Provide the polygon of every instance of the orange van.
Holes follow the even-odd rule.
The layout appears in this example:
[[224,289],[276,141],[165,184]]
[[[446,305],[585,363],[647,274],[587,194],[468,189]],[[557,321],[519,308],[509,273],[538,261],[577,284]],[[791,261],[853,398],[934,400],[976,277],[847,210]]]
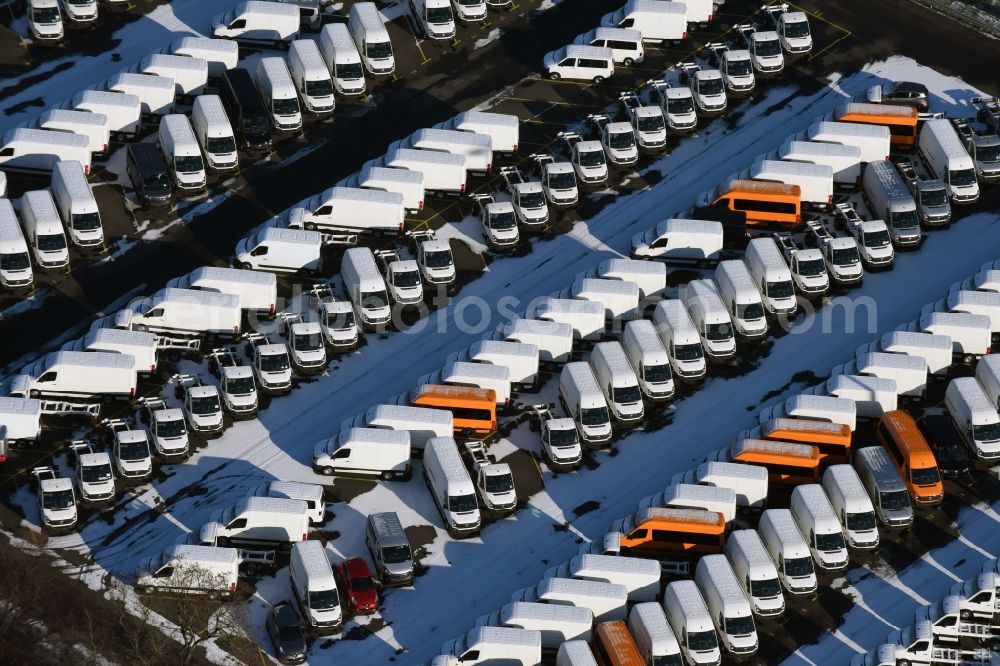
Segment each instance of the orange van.
[[762,439],[799,443],[815,446],[820,452],[822,467],[834,464],[846,464],[850,463],[852,432],[849,426],[843,424],[794,418],[777,418],[769,421],[761,427]]
[[907,412],[896,410],[884,413],[876,427],[876,439],[888,452],[904,481],[915,505],[932,506],[941,504],[943,500],[943,486],[935,456],[917,426],[914,420]]
[[702,554],[723,552],[726,525],[724,514],[700,509],[689,509],[649,507],[639,511],[622,522],[620,531],[622,535],[619,544],[622,553],[640,554],[647,553],[658,556]]
[[819,482],[820,463],[821,455],[817,446],[795,443],[747,438],[739,440],[729,448],[729,461],[757,465],[767,468],[769,484],[792,486]]
[[746,213],[746,225],[776,225],[794,227],[801,223],[801,190],[799,186],[782,183],[739,179],[735,179],[727,182],[717,188],[709,205]]
[[835,121],[886,126],[890,132],[890,143],[892,147],[909,150],[915,146],[917,135],[918,113],[916,108],[901,105],[862,103],[855,102],[841,105],[835,112],[834,117]]
[[453,416],[454,432],[465,437],[488,435],[494,432],[497,426],[496,409],[496,395],[495,390],[461,386],[426,384],[417,388],[412,395],[410,402],[411,406],[432,408],[450,411]]
[[600,622],[595,628],[591,644],[592,651],[599,666],[646,666],[641,654],[625,623],[618,621]]

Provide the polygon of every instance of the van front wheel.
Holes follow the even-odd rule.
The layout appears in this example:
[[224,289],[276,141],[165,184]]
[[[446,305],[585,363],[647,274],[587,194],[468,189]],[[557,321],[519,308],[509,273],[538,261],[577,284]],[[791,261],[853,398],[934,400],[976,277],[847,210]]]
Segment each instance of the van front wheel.
[[322,474],[326,476],[332,476],[334,473],[334,469],[331,467],[323,467],[322,469],[321,467]]
[[627,67],[630,67],[634,65],[634,59],[630,58],[625,58],[623,61],[623,65]]
[[547,73],[547,75],[550,80],[558,80],[562,77],[561,76],[558,72],[554,71],[551,71]]
[[251,270],[253,269],[252,265],[246,262],[242,262],[238,264],[238,267],[244,270]]
[[593,79],[593,83],[598,84],[602,83],[605,79],[605,77],[601,76],[595,76]]
[[394,479],[396,475],[390,471],[383,471],[380,476],[383,481],[389,481]]

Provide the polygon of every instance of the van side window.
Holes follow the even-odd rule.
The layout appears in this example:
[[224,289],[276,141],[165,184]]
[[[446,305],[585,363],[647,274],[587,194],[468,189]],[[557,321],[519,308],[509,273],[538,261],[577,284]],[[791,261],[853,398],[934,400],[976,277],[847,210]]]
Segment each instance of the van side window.
[[332,205],[324,205],[317,209],[314,213],[316,215],[322,215],[320,216],[330,215],[332,212]]
[[637,44],[633,42],[624,41],[618,40],[608,40],[607,47],[614,49],[628,50],[632,51],[637,50]]
[[351,454],[350,448],[341,448],[343,449],[338,449],[332,457],[334,459],[338,459],[349,458]]
[[558,64],[561,66],[567,66],[567,67],[576,65],[576,59],[574,58],[567,58],[565,59]]
[[952,616],[944,619],[937,623],[936,626],[944,628],[945,627],[952,627],[957,624],[958,618],[954,616]]
[[480,651],[478,650],[471,650],[466,652],[461,656],[459,660],[460,662],[469,661],[476,661],[479,659]]
[[751,199],[740,199],[738,198],[733,200],[733,206],[734,210],[745,210],[795,215],[797,209],[793,203],[769,201],[762,201]]
[[163,316],[164,312],[164,308],[156,308],[150,311],[144,316],[149,317],[159,317]]
[[632,531],[628,536],[629,539],[646,539],[648,536],[648,530],[644,528],[640,528]]
[[57,377],[57,372],[51,371],[43,374],[37,381],[38,383],[49,382],[55,381]]
[[174,569],[172,566],[168,566],[161,569],[154,574],[154,578],[167,578],[172,577]]
[[666,247],[670,238],[665,236],[656,239],[651,245],[650,247],[655,249]]
[[247,518],[238,518],[230,523],[227,527],[229,529],[241,529],[247,527]]
[[599,69],[603,69],[608,67],[607,61],[596,59],[579,58],[578,62],[578,66],[582,67]]
[[228,26],[231,29],[242,29],[246,27],[246,19],[241,18],[235,21]]
[[0,157],[10,157],[14,155],[14,147],[8,147],[0,150]]
[[255,248],[251,251],[250,255],[255,257],[260,256],[266,255],[268,251],[268,247],[266,245],[262,245]]
[[619,23],[619,27],[624,28],[630,28],[634,26],[634,18],[631,17],[626,19]]
[[719,207],[728,208],[730,204],[730,200],[727,196],[719,199],[712,204],[712,207]]

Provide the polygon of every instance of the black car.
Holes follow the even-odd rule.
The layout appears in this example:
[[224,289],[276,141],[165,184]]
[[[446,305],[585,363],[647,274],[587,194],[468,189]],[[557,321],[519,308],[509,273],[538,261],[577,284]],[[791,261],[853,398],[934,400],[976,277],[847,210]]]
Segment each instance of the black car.
[[282,664],[300,664],[306,660],[307,648],[298,613],[288,602],[280,602],[272,607],[267,618],[266,627],[277,657]]
[[936,458],[939,469],[943,476],[954,478],[966,475],[970,469],[970,459],[961,434],[946,415],[926,415],[917,420],[918,428],[922,431]]
[[868,101],[872,102],[915,107],[919,112],[927,112],[929,108],[929,102],[930,96],[927,87],[919,83],[902,81],[888,84],[884,86],[876,86],[869,90]]
[[158,148],[150,143],[135,143],[129,145],[127,149],[126,166],[127,172],[142,206],[162,206],[171,204],[172,185],[167,166]]

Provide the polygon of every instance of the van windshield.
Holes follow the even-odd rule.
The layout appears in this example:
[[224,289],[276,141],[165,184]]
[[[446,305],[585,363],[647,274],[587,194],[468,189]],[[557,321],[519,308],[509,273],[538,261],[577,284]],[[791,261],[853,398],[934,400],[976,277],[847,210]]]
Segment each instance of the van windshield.
[[118,459],[126,461],[133,461],[144,460],[149,457],[149,450],[147,441],[143,440],[120,442],[118,449]]
[[54,7],[50,7],[48,8],[33,8],[32,14],[32,18],[35,23],[40,24],[57,23],[60,19],[60,14],[58,8]]
[[814,573],[813,562],[810,557],[801,557],[801,558],[784,559],[784,572],[786,576],[793,577],[800,577],[810,575]]
[[947,203],[948,197],[946,189],[942,188],[938,189],[922,190],[920,196],[921,203],[925,206],[942,206]]
[[234,138],[230,136],[224,137],[211,137],[206,140],[206,151],[213,154],[223,154],[236,152],[236,146]]
[[157,189],[167,187],[169,183],[168,176],[165,172],[157,172],[155,173],[148,174],[143,177],[143,184],[146,189],[151,191]]
[[56,251],[66,249],[66,241],[64,235],[60,233],[61,234],[44,235],[40,235],[36,237],[37,248],[41,251]]
[[112,472],[110,464],[103,464],[101,465],[94,465],[82,467],[81,472],[82,482],[87,483],[97,483],[107,481],[112,479]]
[[251,377],[245,377],[232,380],[226,383],[228,393],[236,396],[249,395],[255,391],[254,379]]
[[27,253],[13,253],[0,255],[0,270],[7,271],[20,271],[30,268],[30,260]]
[[488,219],[490,228],[500,230],[513,229],[516,225],[516,219],[513,212],[504,212],[490,215]]
[[[794,296],[794,287],[792,281],[782,281],[780,282],[767,282],[765,285],[766,294],[771,298],[778,299],[788,298]],[[821,267],[822,266],[821,262],[819,262]]]
[[218,397],[214,395],[192,398],[191,403],[191,412],[197,415],[212,415],[218,413],[221,409],[219,402]]
[[742,77],[749,76],[752,72],[752,66],[750,60],[736,60],[727,62],[726,71],[732,77]]
[[267,134],[270,129],[270,125],[264,116],[260,115],[245,115],[243,119],[243,131],[246,136],[257,136]]
[[663,130],[665,126],[663,116],[658,114],[657,115],[645,116],[640,116],[637,120],[636,127],[641,132],[657,132]]
[[822,259],[798,260],[798,274],[804,277],[813,277],[822,275],[825,271],[825,265]]
[[854,531],[866,531],[876,529],[876,518],[874,512],[865,512],[861,513],[846,514],[846,529]]
[[627,149],[635,146],[635,140],[632,132],[619,132],[608,135],[608,145],[613,149]]
[[973,438],[976,442],[985,443],[995,442],[1000,440],[1000,422],[973,426]]
[[303,334],[295,335],[293,339],[293,344],[296,349],[302,351],[315,351],[321,349],[324,345],[322,337],[318,332],[313,334]]
[[622,387],[614,387],[612,393],[613,401],[619,404],[641,402],[641,394],[639,386],[635,385],[636,386]]
[[182,173],[192,173],[202,171],[204,167],[201,155],[195,155],[191,156],[176,156],[174,162],[174,167],[177,172]]
[[910,229],[915,228],[920,224],[916,210],[910,210],[893,214],[891,220],[893,228],[902,229]]
[[383,289],[382,291],[365,292],[362,296],[362,300],[361,305],[362,309],[380,309],[388,306],[388,298],[386,293]]
[[183,419],[177,419],[158,422],[156,429],[156,435],[161,438],[172,438],[182,436],[186,434],[185,425]]
[[387,546],[382,549],[382,560],[388,564],[400,564],[411,560],[411,555],[409,547],[405,545],[399,545],[395,546]]
[[976,156],[979,161],[989,163],[1000,161],[1000,144],[989,146],[977,147],[976,152]]
[[445,268],[450,267],[453,263],[453,258],[450,250],[440,250],[442,251],[427,252],[425,255],[424,262],[427,267],[432,268]]
[[648,366],[643,366],[643,379],[649,383],[661,383],[669,381],[672,377],[672,373],[669,364],[662,364],[664,365]]
[[312,591],[308,592],[309,602],[309,608],[315,610],[329,610],[339,607],[339,594],[337,590],[333,589],[334,590]]
[[349,311],[348,312],[332,313],[327,314],[326,319],[326,326],[331,329],[338,330],[350,328],[355,325],[355,321],[353,312]]
[[333,94],[333,84],[331,79],[320,79],[322,80],[306,81],[305,84],[305,93],[309,96],[318,97],[329,96]]
[[828,534],[819,534],[815,535],[815,546],[817,550],[824,552],[837,551],[846,548],[843,534],[839,532]]
[[713,341],[725,341],[732,338],[732,325],[728,322],[721,322],[723,323],[710,324],[706,324],[705,329],[705,334],[707,339]]
[[298,98],[277,98],[272,100],[272,109],[275,116],[282,116],[295,115],[300,113]]
[[63,490],[65,491],[49,492],[43,493],[43,508],[50,510],[66,509],[75,505],[74,496],[72,490]]
[[485,491],[489,493],[505,493],[514,490],[514,484],[512,476],[508,474],[485,476]]
[[751,596],[758,598],[765,598],[778,596],[780,593],[780,586],[777,578],[762,580],[750,580],[750,588]]
[[773,57],[781,54],[781,47],[780,42],[776,39],[772,39],[768,40],[755,41],[755,54],[761,57]]
[[799,38],[808,37],[810,33],[808,23],[804,21],[803,21],[789,23],[784,25],[784,35],[788,38]]
[[879,501],[881,509],[893,511],[904,510],[910,506],[908,491],[902,490],[897,491],[879,492]]
[[597,426],[604,425],[609,423],[609,417],[607,407],[598,407],[581,410],[580,417],[581,424],[585,426]]
[[832,250],[832,260],[835,265],[841,266],[858,263],[860,260],[859,250],[854,246],[850,247]]
[[891,241],[888,232],[884,230],[874,232],[864,233],[863,236],[864,245],[867,247],[884,247],[889,245]]
[[393,273],[392,282],[394,286],[407,288],[420,286],[420,276],[419,271],[403,271]]
[[467,494],[469,495],[451,496],[447,499],[450,512],[459,513],[463,513],[475,511],[478,507],[476,498],[474,494]]
[[688,633],[688,648],[693,651],[704,651],[716,649],[718,645],[716,633],[710,629],[709,631],[695,632]]
[[651,666],[683,666],[682,658],[680,654],[666,655],[653,655],[650,662]]
[[576,180],[574,172],[564,172],[562,173],[554,173],[549,176],[548,183],[550,188],[556,190],[576,188]]
[[549,442],[551,446],[558,448],[575,446],[578,442],[578,435],[575,429],[563,430],[549,430]]
[[435,24],[449,23],[449,22],[453,21],[451,6],[434,8],[428,7],[426,10],[426,18],[428,23]]
[[387,41],[382,43],[370,43],[366,44],[366,53],[369,59],[382,59],[392,57],[393,52],[392,51],[391,43]]
[[940,475],[938,469],[935,467],[929,467],[931,468],[911,469],[911,480],[914,485],[932,485],[940,482]]
[[96,230],[101,228],[101,220],[98,212],[86,213],[72,215],[72,228],[78,231],[89,231]]
[[289,360],[287,354],[282,353],[280,354],[269,354],[260,356],[259,363],[260,370],[266,372],[277,372],[289,369]]
[[579,153],[579,164],[583,167],[594,167],[601,166],[606,164],[605,156],[603,151],[588,151]]
[[743,320],[750,320],[759,319],[764,317],[764,311],[762,303],[749,303],[751,304],[737,305],[737,317]]
[[359,63],[351,63],[347,64],[336,64],[336,76],[338,79],[349,80],[359,79],[363,77],[363,66]]
[[693,110],[693,98],[687,96],[668,99],[667,106],[667,110],[669,114],[676,114],[678,115],[691,113]]
[[724,90],[723,82],[721,78],[712,78],[699,81],[699,93],[704,96],[718,95],[723,94]]
[[530,192],[521,194],[518,201],[521,208],[528,209],[537,209],[545,206],[545,202],[544,193],[540,192]]
[[747,636],[754,633],[755,626],[751,615],[740,617],[725,617],[725,630],[728,635],[733,636]]
[[952,186],[963,187],[972,185],[976,183],[976,177],[974,169],[963,169],[965,170],[949,171],[949,182]]

